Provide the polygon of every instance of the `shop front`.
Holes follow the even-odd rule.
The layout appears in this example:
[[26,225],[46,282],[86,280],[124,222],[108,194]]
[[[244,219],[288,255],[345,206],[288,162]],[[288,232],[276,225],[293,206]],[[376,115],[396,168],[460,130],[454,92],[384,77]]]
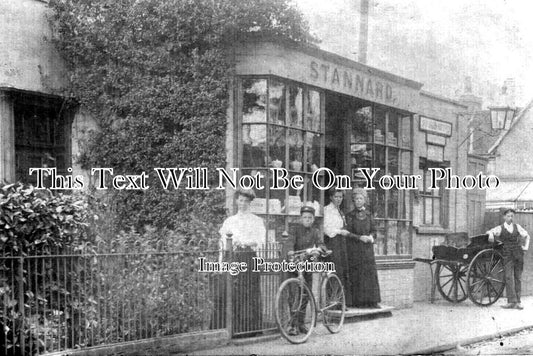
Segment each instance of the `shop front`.
[[[449,167],[458,161],[455,129],[457,121],[458,104],[419,91],[423,85],[315,48],[276,41],[257,41],[238,44],[234,51],[236,67],[227,126],[227,162],[229,168],[238,167],[241,174],[259,175],[265,181],[264,188],[256,190],[257,198],[253,201],[252,210],[266,220],[267,232],[265,243],[280,242],[284,231],[299,220],[299,211],[302,204],[313,205],[317,212],[317,227],[322,228],[323,207],[329,203],[325,188],[336,183],[345,185],[348,178],[350,187],[374,185],[375,189],[369,190],[369,205],[378,229],[375,247],[383,303],[395,306],[408,306],[425,296],[414,296],[414,290],[425,291],[414,285],[429,283],[429,273],[423,270],[416,279],[414,257],[428,257],[430,244],[449,231],[450,202],[457,203],[457,199],[441,193],[444,189],[428,190],[424,169],[435,166]],[[302,185],[296,188],[272,189],[274,176],[271,168],[285,168],[288,178],[302,176]],[[383,189],[379,183],[384,176],[401,178],[389,189]],[[353,209],[348,189],[343,208],[346,213]],[[227,190],[227,207],[232,210],[232,190]],[[407,181],[416,176],[414,186]],[[333,183],[332,175],[341,178]]]

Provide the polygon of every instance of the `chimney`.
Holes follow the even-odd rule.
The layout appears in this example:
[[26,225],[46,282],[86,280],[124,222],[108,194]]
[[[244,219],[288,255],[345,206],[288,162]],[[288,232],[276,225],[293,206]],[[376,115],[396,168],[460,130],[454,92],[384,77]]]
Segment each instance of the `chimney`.
[[465,77],[464,86],[464,94],[471,94],[472,92],[472,78],[471,76],[467,76]]
[[368,35],[368,26],[369,4],[369,0],[361,0],[360,16],[359,37],[359,47],[358,60],[360,63],[367,64]]

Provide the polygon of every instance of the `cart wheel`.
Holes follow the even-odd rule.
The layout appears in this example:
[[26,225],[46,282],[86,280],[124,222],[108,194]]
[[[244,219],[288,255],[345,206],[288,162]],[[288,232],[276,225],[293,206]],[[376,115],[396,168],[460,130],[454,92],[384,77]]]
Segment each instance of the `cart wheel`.
[[444,263],[438,262],[435,273],[438,289],[443,298],[453,303],[458,303],[464,301],[468,297],[467,293],[466,282],[467,266],[459,263]]
[[275,319],[282,336],[290,342],[296,344],[302,343],[306,341],[312,332],[316,322],[316,304],[312,293],[307,284],[297,278],[290,278],[281,284],[276,295],[275,304]]
[[479,252],[472,260],[468,268],[467,281],[467,286],[469,298],[476,304],[483,306],[487,306],[492,304],[497,301],[502,294],[505,286],[503,257],[500,253],[492,249],[486,249]]
[[341,330],[345,316],[345,297],[343,287],[341,282],[337,275],[333,274],[328,274],[323,280],[321,288],[321,303],[320,307],[323,315],[323,323],[330,333],[336,333]]

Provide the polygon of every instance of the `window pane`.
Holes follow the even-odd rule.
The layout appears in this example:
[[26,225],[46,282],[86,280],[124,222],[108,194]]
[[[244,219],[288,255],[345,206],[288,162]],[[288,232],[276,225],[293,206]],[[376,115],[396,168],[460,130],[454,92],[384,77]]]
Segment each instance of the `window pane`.
[[381,189],[378,185],[375,185],[376,189],[369,191],[371,195],[372,206],[371,209],[373,212],[375,217],[382,218],[386,217],[385,216],[385,191]]
[[359,168],[372,168],[372,144],[361,144],[353,143],[350,145],[351,153],[351,166],[352,170],[351,174],[356,181],[356,186],[365,186],[366,182],[364,175]]
[[289,88],[289,105],[290,121],[290,125],[293,126],[302,127],[303,113],[303,89],[299,87],[291,86]]
[[385,221],[383,220],[374,220],[374,222],[376,229],[376,238],[374,247],[375,249],[375,254],[378,255],[385,255],[385,245],[386,241],[385,236]]
[[387,206],[388,207],[387,214],[389,218],[397,218],[398,216],[398,190],[396,189],[392,189],[388,191],[388,195]]
[[371,106],[367,106],[357,110],[355,114],[354,119],[352,123],[352,127],[351,142],[353,143],[368,142],[372,142],[372,134],[373,130],[372,119],[372,111]]
[[399,121],[398,123],[399,118],[398,114],[394,112],[389,112],[389,116],[387,132],[386,137],[387,141],[387,145],[398,146],[398,129]]
[[397,221],[388,221],[387,224],[387,246],[386,251],[387,255],[392,255],[396,254],[397,248],[397,240],[398,236]]
[[387,173],[390,175],[396,175],[398,174],[398,170],[399,162],[398,163],[399,157],[399,150],[396,148],[389,147],[388,150],[388,162]]
[[[285,216],[270,216],[265,219],[266,224],[267,228],[267,242],[275,242],[271,240],[274,238],[278,243],[279,241],[282,245],[282,247],[288,245],[284,239],[283,232],[286,231],[285,220]],[[284,251],[286,254],[289,251]]]
[[378,179],[386,173],[385,166],[385,146],[379,145],[375,145],[375,159],[373,167],[378,168],[380,169],[374,177]]
[[289,129],[288,143],[289,149],[289,160],[290,164],[289,166],[291,170],[297,171],[301,171],[303,167],[303,147],[304,149],[303,142],[303,131],[297,130]]
[[321,139],[321,135],[309,132],[305,133],[305,139],[306,161],[303,169],[308,172],[312,172],[317,169],[320,165],[320,155]]
[[410,115],[406,116],[402,116],[400,120],[400,126],[399,145],[402,147],[412,148],[411,139],[411,122],[412,117]]
[[436,198],[434,199],[433,200],[433,224],[438,225],[442,225],[440,220],[440,210],[441,200],[440,198]]
[[272,167],[287,167],[286,152],[286,129],[282,127],[270,126],[269,129],[270,136],[269,140],[269,147],[270,153],[269,162]]
[[[400,160],[399,165],[400,163],[399,170],[399,174],[407,175],[411,174],[411,151],[401,151],[400,156]],[[416,183],[420,186],[422,182],[417,181],[419,182]]]
[[374,135],[374,141],[375,143],[384,144],[385,142],[386,129],[385,124],[385,110],[381,108],[377,107],[375,108],[374,119],[375,126]]
[[410,222],[398,222],[398,226],[397,249],[397,254],[403,255],[410,254],[411,249],[410,244]]
[[398,218],[401,219],[408,219],[410,218],[409,213],[410,191],[408,190],[398,190]]
[[305,197],[304,201],[308,202],[309,204],[312,203],[316,211],[317,216],[323,216],[323,208],[320,204],[320,199],[321,191],[313,185],[311,179],[311,175],[307,174],[304,177],[305,187],[305,191],[304,195]]
[[265,167],[267,163],[266,160],[266,125],[262,124],[242,124],[243,155],[242,160],[243,167]]
[[247,79],[242,81],[243,91],[243,105],[242,109],[243,115],[243,122],[266,122],[266,111],[267,83],[266,79]]
[[305,122],[305,128],[310,130],[317,131],[321,131],[320,118],[320,93],[316,91],[312,90],[307,90],[307,106]]
[[432,205],[433,199],[429,197],[425,197],[424,200],[424,224],[433,224],[432,211]]
[[285,124],[285,111],[286,105],[285,94],[286,92],[285,85],[281,82],[274,79],[271,81],[271,85],[269,89],[269,110],[270,116],[269,118],[270,122],[278,124]]

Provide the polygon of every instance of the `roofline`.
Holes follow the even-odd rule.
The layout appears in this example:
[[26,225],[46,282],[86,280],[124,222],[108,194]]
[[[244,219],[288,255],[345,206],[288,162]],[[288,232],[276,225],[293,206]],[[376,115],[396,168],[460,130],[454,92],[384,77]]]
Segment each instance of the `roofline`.
[[420,95],[428,97],[452,104],[456,106],[459,106],[465,109],[469,108],[468,107],[467,105],[461,103],[461,102],[451,99],[447,98],[443,96],[426,91],[420,90]]
[[38,96],[46,98],[59,100],[66,99],[74,99],[63,96],[55,94],[47,93],[43,92],[24,89],[20,89],[15,87],[7,86],[0,86],[0,92],[8,92],[20,94],[31,95]]
[[367,65],[319,48],[315,44],[298,42],[284,38],[273,36],[257,34],[248,34],[241,39],[241,40],[234,43],[250,43],[254,44],[259,42],[279,44],[285,47],[292,48],[300,51],[309,55],[338,63],[347,67],[355,68],[357,70],[382,77],[396,83],[410,87],[418,91],[424,84],[374,67],[372,67]]
[[515,120],[514,119],[511,126],[508,131],[503,132],[493,145],[488,151],[489,154],[494,154],[494,152],[499,146],[504,139],[513,129],[516,125],[518,121],[522,119],[526,114],[526,113],[532,109],[533,109],[533,98],[518,114]]

